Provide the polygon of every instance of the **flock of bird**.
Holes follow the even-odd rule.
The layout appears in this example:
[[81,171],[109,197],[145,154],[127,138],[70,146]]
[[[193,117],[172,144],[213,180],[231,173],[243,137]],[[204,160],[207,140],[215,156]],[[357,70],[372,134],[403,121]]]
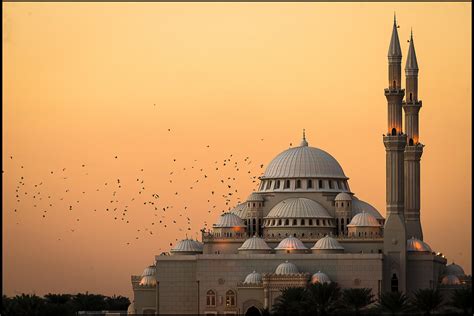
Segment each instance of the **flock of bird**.
[[[147,186],[145,169],[138,169],[134,182],[128,177],[109,178],[103,182],[94,185],[89,180],[80,179],[69,173],[69,169],[79,169],[82,176],[88,179],[96,179],[86,164],[69,168],[63,167],[47,171],[48,176],[36,183],[30,182],[24,165],[16,160],[14,165],[19,166],[21,170],[11,170],[9,176],[18,175],[15,184],[15,201],[13,209],[17,225],[21,225],[21,217],[27,212],[32,212],[42,220],[46,221],[60,210],[73,215],[76,225],[68,230],[74,234],[80,226],[82,216],[88,211],[90,203],[94,203],[93,212],[104,212],[109,220],[123,223],[136,232],[134,240],[129,240],[124,244],[129,245],[143,238],[144,234],[148,236],[158,235],[162,238],[168,238],[165,230],[171,228],[180,232],[183,236],[195,234],[201,228],[207,228],[213,224],[202,218],[197,218],[193,208],[193,197],[187,192],[199,190],[199,196],[207,200],[207,212],[214,222],[221,211],[225,212],[243,201],[250,192],[240,192],[236,185],[247,182],[257,188],[259,183],[258,176],[262,174],[264,164],[254,163],[250,157],[241,157],[231,154],[222,159],[209,161],[199,161],[195,159],[180,166],[176,158],[172,158],[173,170],[168,170],[168,177],[159,180],[159,186],[168,188],[161,193],[155,188]],[[139,222],[136,216],[146,219],[146,225],[137,226]],[[53,182],[62,181],[54,190],[45,187],[54,186]],[[84,182],[88,182],[88,190],[81,186]],[[120,156],[114,155],[110,160],[119,160]],[[170,247],[179,239],[169,242]],[[15,156],[8,157],[14,162]],[[62,241],[63,236],[56,239]],[[204,191],[206,196],[200,196]],[[210,148],[211,144],[204,147]],[[187,183],[182,182],[185,178]]]

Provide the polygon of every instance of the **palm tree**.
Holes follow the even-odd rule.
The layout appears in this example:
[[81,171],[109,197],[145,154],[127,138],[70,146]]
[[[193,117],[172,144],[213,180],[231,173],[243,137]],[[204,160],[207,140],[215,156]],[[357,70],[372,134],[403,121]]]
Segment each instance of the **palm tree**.
[[344,289],[342,294],[341,303],[345,308],[355,312],[355,315],[360,315],[360,310],[369,305],[375,302],[374,297],[370,288],[351,288],[349,289]]
[[75,315],[76,310],[75,310],[72,299],[73,296],[69,294],[53,294],[49,293],[49,294],[44,295],[45,303],[45,308],[47,316],[71,316]]
[[305,289],[301,287],[289,287],[291,288],[286,288],[281,291],[281,295],[276,299],[272,309],[273,312],[278,315],[291,315],[303,313],[302,304],[305,297]]
[[381,313],[382,312],[390,313],[392,315],[404,313],[411,311],[411,306],[410,306],[408,297],[404,293],[400,292],[385,292],[380,294],[377,306]]
[[13,316],[14,314],[13,303],[13,299],[6,296],[7,295],[2,295],[2,303],[0,313],[1,311],[1,315],[9,316]]
[[31,295],[29,294],[16,295],[16,296],[12,298],[12,311],[15,315],[22,316],[40,316],[44,314],[44,309],[45,303],[43,299],[39,297],[34,294]]
[[417,309],[425,315],[429,315],[433,312],[440,308],[443,304],[443,299],[438,289],[421,289],[413,293],[415,294],[412,303]]
[[87,292],[84,294],[80,293],[76,294],[73,298],[73,302],[76,311],[91,311],[104,310],[107,308],[107,304],[105,300],[105,296],[96,294],[90,294]]
[[341,294],[339,286],[336,283],[333,282],[329,283],[322,283],[310,284],[306,289],[305,309],[309,312],[313,314],[322,315],[326,315],[331,312],[335,310],[338,306],[337,304]]
[[106,297],[105,300],[107,307],[108,310],[127,310],[127,309],[130,304],[130,300],[126,297],[113,295],[112,297]]
[[448,304],[452,307],[458,310],[462,310],[463,314],[468,315],[468,314],[472,314],[472,288],[470,287],[464,287],[466,288],[457,289],[453,291],[451,298]]

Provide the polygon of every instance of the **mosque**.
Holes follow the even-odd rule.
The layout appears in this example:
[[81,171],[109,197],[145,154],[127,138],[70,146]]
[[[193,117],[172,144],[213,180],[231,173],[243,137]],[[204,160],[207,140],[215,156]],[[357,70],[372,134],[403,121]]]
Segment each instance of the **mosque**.
[[[132,275],[131,280],[135,301],[129,306],[128,314],[157,314],[258,315],[263,308],[271,309],[282,288],[296,286],[305,286],[310,282],[337,282],[341,288],[370,288],[375,295],[385,291],[402,291],[408,293],[421,288],[438,288],[447,291],[470,281],[460,266],[453,263],[449,265],[442,254],[434,252],[424,240],[420,218],[420,161],[424,146],[419,140],[419,113],[422,103],[418,96],[418,66],[412,34],[405,67],[406,83],[402,90],[401,63],[403,58],[395,19],[388,54],[388,87],[384,91],[388,105],[388,125],[383,140],[386,151],[386,219],[373,206],[359,198],[351,191],[347,177],[338,161],[324,150],[310,146],[304,134],[300,146],[287,149],[276,156],[269,164],[260,180],[258,191],[251,193],[245,202],[219,217],[211,230],[202,230],[202,241],[184,239],[167,253],[155,257],[155,264],[146,268],[142,275]],[[402,111],[405,117],[404,132],[402,128]]]

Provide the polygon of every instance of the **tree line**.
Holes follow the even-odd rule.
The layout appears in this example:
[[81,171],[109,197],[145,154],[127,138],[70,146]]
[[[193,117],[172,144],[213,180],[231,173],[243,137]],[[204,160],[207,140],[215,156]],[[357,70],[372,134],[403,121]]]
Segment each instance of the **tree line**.
[[87,292],[86,293],[70,294],[47,294],[42,297],[32,294],[23,294],[10,297],[3,295],[1,313],[2,316],[75,316],[78,311],[126,310],[131,302],[127,297],[119,296],[106,296],[98,294],[91,294]]
[[449,297],[444,297],[438,289],[421,289],[414,292],[409,296],[400,292],[389,292],[381,293],[377,299],[369,288],[356,288],[342,289],[335,283],[317,283],[302,287],[292,287],[284,289],[276,301],[271,311],[263,310],[261,315],[299,315],[303,316],[310,315],[314,316],[335,315],[412,315],[453,314],[472,315],[472,287],[467,287],[454,290]]

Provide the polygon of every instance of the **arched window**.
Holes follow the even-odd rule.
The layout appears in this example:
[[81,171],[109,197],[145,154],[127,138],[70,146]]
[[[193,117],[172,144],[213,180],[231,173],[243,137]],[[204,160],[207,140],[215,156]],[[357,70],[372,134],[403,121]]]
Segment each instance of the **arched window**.
[[309,225],[312,226],[313,224],[313,220],[311,219],[309,219]]
[[344,205],[344,202],[341,202],[341,207],[345,206]]
[[282,221],[280,218],[278,221],[278,225],[281,226],[282,225]]
[[216,293],[212,290],[208,290],[206,296],[206,305],[209,306],[213,307],[216,306]]
[[285,221],[285,225],[288,226],[289,226],[289,219],[286,219]]
[[301,219],[301,221],[300,225],[305,226],[306,222],[306,220],[305,219]]
[[307,183],[307,187],[308,189],[313,188],[313,184],[312,180],[308,180]]
[[393,135],[391,136],[395,136],[396,134],[396,128],[392,128],[391,134]]
[[320,224],[320,222],[318,218],[316,221],[316,225],[319,226]]
[[397,87],[396,82],[394,79],[393,84],[393,88],[395,89]]
[[412,138],[410,138],[409,141],[409,145],[412,146],[414,145],[414,142]]
[[412,93],[410,93],[410,101],[412,101]]
[[231,307],[236,305],[235,302],[236,304],[235,296],[235,292],[231,290],[228,290],[226,293],[226,307]]
[[280,180],[278,180],[275,182],[275,186],[274,189],[279,189],[280,187]]
[[318,188],[321,189],[323,188],[323,181],[322,180],[318,180]]
[[328,180],[329,189],[333,189],[332,181],[330,180]]
[[398,292],[398,279],[396,274],[394,273],[391,279],[391,291],[394,292]]
[[293,219],[293,221],[292,225],[297,225],[297,220],[295,219]]
[[341,181],[340,186],[343,190],[346,190],[346,187],[344,181]]
[[272,181],[268,181],[267,183],[266,190],[270,189],[271,187]]
[[257,205],[254,203],[252,203],[252,206],[255,207]]
[[296,183],[296,189],[300,189],[301,187],[301,180],[297,180]]
[[291,188],[290,187],[290,180],[285,180],[284,190],[285,189]]

